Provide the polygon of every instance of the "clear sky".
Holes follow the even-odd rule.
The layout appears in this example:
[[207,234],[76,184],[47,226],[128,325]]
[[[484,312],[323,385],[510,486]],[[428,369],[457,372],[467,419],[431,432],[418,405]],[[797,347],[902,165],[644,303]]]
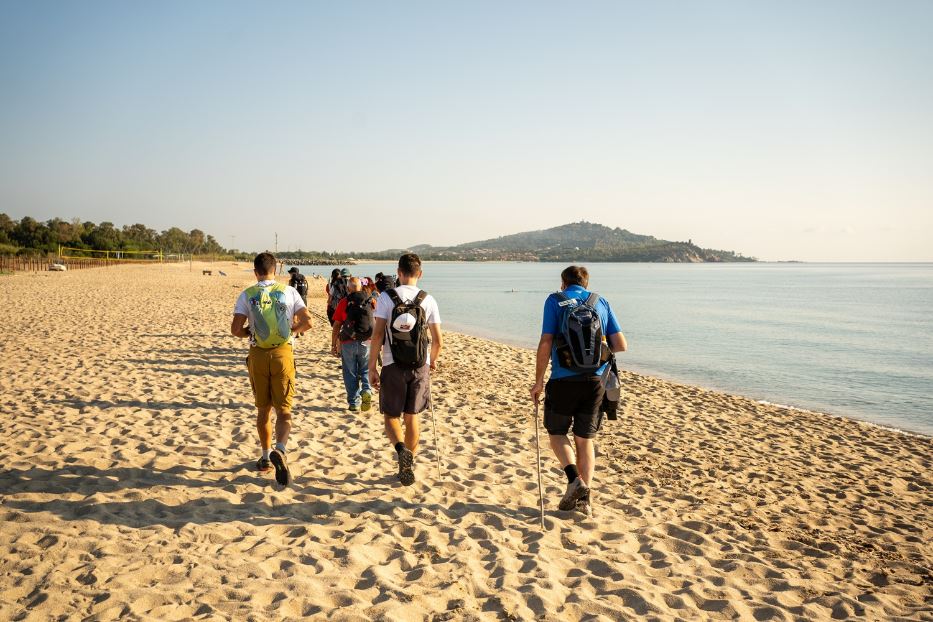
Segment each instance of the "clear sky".
[[61,2],[0,0],[0,212],[45,220],[53,217],[205,230],[223,245],[252,250],[278,249],[373,250],[424,243],[453,244],[583,220],[770,259],[933,261],[933,1],[491,2]]

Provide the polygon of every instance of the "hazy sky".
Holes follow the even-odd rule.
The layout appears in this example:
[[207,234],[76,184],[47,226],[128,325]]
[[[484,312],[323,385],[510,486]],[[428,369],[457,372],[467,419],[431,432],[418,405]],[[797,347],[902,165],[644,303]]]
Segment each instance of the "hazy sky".
[[0,0],[0,212],[45,220],[53,217],[204,229],[224,245],[253,250],[272,248],[277,231],[279,249],[373,250],[424,243],[453,244],[583,220],[770,259],[841,260],[933,260],[933,1],[484,2],[57,2]]

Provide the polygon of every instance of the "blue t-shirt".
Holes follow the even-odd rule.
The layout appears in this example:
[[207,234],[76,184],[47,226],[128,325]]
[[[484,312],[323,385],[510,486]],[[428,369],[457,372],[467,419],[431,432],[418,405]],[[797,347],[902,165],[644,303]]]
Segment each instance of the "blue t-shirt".
[[[559,305],[559,297],[555,294],[551,294],[546,300],[544,307],[542,334],[559,335],[562,309]],[[607,301],[600,296],[596,308],[601,321],[603,335],[607,338],[621,331],[613,312]],[[551,379],[558,379],[578,375],[578,373],[566,369],[560,366],[557,355],[556,343],[552,346],[551,361]],[[591,293],[578,285],[571,285],[562,292],[569,298],[583,302],[587,300]],[[596,375],[602,374],[609,363],[608,362],[597,370]]]

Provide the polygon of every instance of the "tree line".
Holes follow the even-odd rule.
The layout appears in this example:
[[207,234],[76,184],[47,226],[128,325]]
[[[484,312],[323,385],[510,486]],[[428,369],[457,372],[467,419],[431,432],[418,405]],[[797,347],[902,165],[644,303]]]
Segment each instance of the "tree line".
[[57,218],[42,222],[28,216],[16,221],[4,213],[0,213],[0,254],[23,254],[41,252],[53,253],[58,251],[59,245],[83,249],[116,251],[139,250],[160,250],[164,253],[187,254],[228,254],[226,250],[211,236],[198,229],[187,232],[175,227],[159,232],[142,224],[125,225],[119,228],[110,222],[95,223],[88,221],[84,222],[76,218],[70,221]]

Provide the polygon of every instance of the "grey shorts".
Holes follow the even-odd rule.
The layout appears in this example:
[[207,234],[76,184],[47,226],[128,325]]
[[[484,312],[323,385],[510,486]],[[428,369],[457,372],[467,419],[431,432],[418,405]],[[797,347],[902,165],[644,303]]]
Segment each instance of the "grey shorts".
[[428,408],[430,404],[430,370],[428,365],[412,370],[392,364],[382,368],[380,375],[380,410],[387,417],[398,417],[404,414],[419,414]]

